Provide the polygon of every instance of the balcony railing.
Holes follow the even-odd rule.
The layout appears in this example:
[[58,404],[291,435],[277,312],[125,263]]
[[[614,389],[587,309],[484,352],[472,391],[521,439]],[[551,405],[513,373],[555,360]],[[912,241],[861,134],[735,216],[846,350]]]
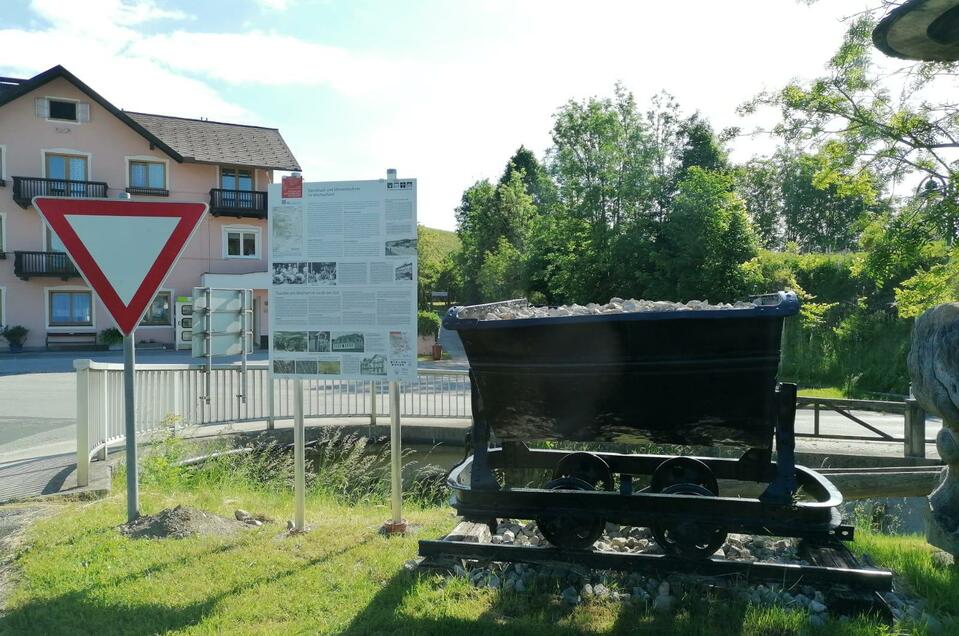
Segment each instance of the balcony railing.
[[267,193],[263,191],[231,190],[214,188],[210,190],[210,213],[215,216],[226,216],[260,218],[266,218],[267,210],[266,203]]
[[28,280],[32,277],[56,277],[66,280],[72,277],[78,277],[79,273],[67,253],[55,252],[15,251],[14,268],[15,275],[23,280]]
[[79,198],[106,198],[108,185],[104,182],[82,181],[73,181],[69,180],[13,176],[13,200],[24,208],[30,207],[33,197],[40,196],[74,197]]

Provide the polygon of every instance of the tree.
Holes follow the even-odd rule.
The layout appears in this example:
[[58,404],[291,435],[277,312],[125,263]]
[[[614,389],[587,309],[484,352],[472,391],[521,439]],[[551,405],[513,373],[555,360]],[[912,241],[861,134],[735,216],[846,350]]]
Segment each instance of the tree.
[[539,213],[547,213],[556,205],[558,198],[556,187],[546,170],[536,157],[534,153],[521,145],[510,159],[499,181],[499,186],[508,183],[515,172],[520,172],[527,192],[532,198],[533,203],[537,208]]
[[873,67],[871,34],[875,23],[875,12],[867,11],[851,21],[840,48],[827,64],[827,74],[810,82],[793,82],[776,93],[765,93],[743,107],[743,112],[751,112],[762,104],[780,109],[782,121],[773,131],[794,145],[815,148],[822,162],[816,168],[815,181],[820,188],[833,185],[839,195],[857,194],[868,204],[881,193],[875,184],[899,183],[908,178],[930,180],[941,202],[927,209],[943,238],[952,243],[959,232],[959,207],[957,203],[955,150],[959,148],[959,105],[951,100],[951,91],[936,90],[936,80],[952,78],[954,65],[919,63],[902,72],[906,80],[899,94],[893,94]]
[[754,158],[737,168],[734,174],[736,191],[743,199],[762,247],[773,250],[781,250],[785,245],[785,227],[783,209],[782,184],[782,173],[780,163],[773,159]]
[[755,234],[750,224],[743,201],[733,190],[734,181],[730,175],[692,166],[679,184],[670,215],[663,229],[662,241],[658,247],[659,276],[651,291],[660,296],[676,300],[705,299],[713,301],[728,301],[740,298],[748,292],[751,284],[748,263],[757,253]]

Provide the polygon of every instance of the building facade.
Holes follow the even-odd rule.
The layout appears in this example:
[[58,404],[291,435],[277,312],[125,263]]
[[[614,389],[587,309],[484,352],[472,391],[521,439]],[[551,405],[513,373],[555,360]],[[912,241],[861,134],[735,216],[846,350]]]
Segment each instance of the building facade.
[[266,191],[275,171],[298,171],[300,167],[277,129],[121,111],[60,65],[29,79],[0,78],[0,325],[22,325],[30,330],[25,345],[30,348],[75,347],[95,343],[99,332],[116,325],[78,273],[55,235],[48,229],[31,203],[33,196],[52,196],[208,202],[209,212],[135,331],[137,342],[174,343],[174,304],[178,296],[191,296],[193,286],[254,288],[254,330],[261,343],[267,332],[268,245]]

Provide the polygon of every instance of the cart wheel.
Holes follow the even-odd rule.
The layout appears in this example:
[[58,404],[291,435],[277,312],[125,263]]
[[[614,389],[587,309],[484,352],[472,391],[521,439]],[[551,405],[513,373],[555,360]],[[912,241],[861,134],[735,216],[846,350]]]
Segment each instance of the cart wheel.
[[[672,524],[653,524],[651,528],[654,538],[667,554],[684,559],[694,560],[707,558],[723,545],[727,535],[726,529],[693,522],[677,522]],[[698,484],[686,483],[670,485],[663,490],[661,494],[708,496],[715,496],[708,489]]]
[[598,455],[587,452],[574,452],[566,455],[558,462],[552,476],[554,480],[569,477],[581,480],[589,484],[595,489],[610,491],[614,490],[613,474],[607,462]]
[[714,496],[719,496],[718,483],[709,466],[700,460],[683,456],[671,458],[661,463],[654,471],[650,483],[649,492],[658,493],[663,492],[670,486],[678,484],[695,484],[703,487]]
[[[545,516],[537,518],[537,526],[548,541],[557,547],[571,549],[589,549],[601,535],[605,527],[605,519],[598,517],[563,515]],[[591,484],[581,479],[570,477],[564,477],[552,480],[544,486],[549,490],[566,490],[589,491],[596,490]]]

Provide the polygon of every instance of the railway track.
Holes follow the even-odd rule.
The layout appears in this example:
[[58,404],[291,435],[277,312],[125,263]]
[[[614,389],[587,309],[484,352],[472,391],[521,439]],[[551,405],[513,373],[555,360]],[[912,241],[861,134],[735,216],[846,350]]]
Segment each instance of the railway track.
[[658,576],[677,574],[697,576],[707,583],[748,584],[773,583],[786,587],[808,585],[827,591],[831,610],[841,614],[873,612],[891,621],[893,615],[881,594],[892,591],[893,573],[879,568],[853,554],[839,540],[820,543],[805,541],[800,544],[799,556],[810,565],[734,560],[722,558],[684,559],[662,554],[642,554],[496,544],[478,541],[476,536],[465,536],[459,527],[442,540],[423,540],[419,541],[420,568],[451,569],[453,563],[463,560],[546,565],[569,564],[596,570],[635,572]]

